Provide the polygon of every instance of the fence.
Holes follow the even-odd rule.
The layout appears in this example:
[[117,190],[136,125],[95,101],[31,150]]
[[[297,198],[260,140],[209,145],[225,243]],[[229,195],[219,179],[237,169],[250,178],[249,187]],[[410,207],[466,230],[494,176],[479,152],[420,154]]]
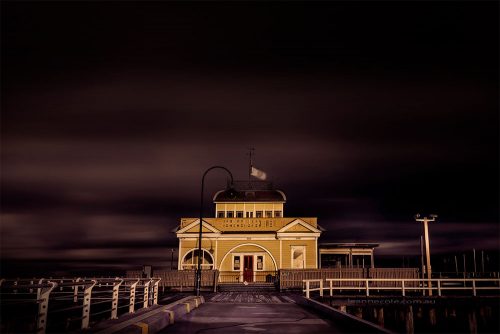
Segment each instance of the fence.
[[46,279],[34,279],[0,280],[0,301],[2,313],[0,332],[4,333],[15,332],[34,332],[42,334],[47,331],[54,332],[64,332],[80,330],[88,328],[92,323],[106,319],[114,319],[125,313],[133,313],[140,308],[147,308],[158,303],[158,278],[102,278]]
[[[166,289],[174,289],[182,291],[193,290],[195,285],[195,270],[183,270],[179,271],[175,270],[153,270],[153,276],[162,280],[159,283],[159,288],[163,291]],[[202,270],[201,283],[201,287],[210,290],[216,289],[219,274],[218,270]],[[142,277],[142,271],[126,271],[126,277]]]
[[[278,278],[278,271],[254,271],[251,275],[251,279],[248,280],[255,283],[273,283],[277,282]],[[241,283],[245,281],[245,276],[243,272],[239,271],[220,271],[219,274],[219,283]]]
[[[341,279],[359,279],[374,278],[407,279],[415,279],[419,278],[419,272],[417,268],[335,268],[333,269],[306,269],[284,270],[280,270],[279,280],[280,284],[280,290],[295,289],[303,289],[303,280],[323,280],[332,278]],[[356,287],[360,285],[357,281],[345,280],[342,284],[346,287]],[[387,281],[385,284],[389,285],[394,283]]]
[[[254,271],[252,281],[257,282],[275,283],[279,287],[280,291],[285,290],[294,289],[299,290],[303,289],[303,280],[310,279],[317,279],[338,278],[349,279],[354,278],[358,279],[375,278],[402,279],[419,278],[419,272],[417,268],[335,268],[333,269],[284,269],[277,271]],[[159,287],[163,290],[168,289],[174,289],[182,291],[187,291],[194,288],[195,276],[195,270],[161,270],[153,270],[153,276],[161,279]],[[202,288],[216,291],[218,283],[241,283],[245,280],[243,272],[233,271],[202,270],[202,280],[201,284]],[[132,277],[139,278],[143,276],[143,271],[127,271],[127,277]],[[342,286],[358,287],[361,283],[352,281],[345,281]],[[394,286],[394,282],[388,281],[386,282],[380,282],[381,286]]]
[[307,279],[303,281],[306,298],[310,298],[311,292],[318,291],[320,296],[324,296],[324,290],[328,290],[330,296],[334,296],[334,291],[349,291],[361,293],[366,296],[370,296],[374,292],[378,293],[389,290],[400,291],[402,296],[406,296],[409,291],[419,292],[432,291],[436,291],[438,296],[442,296],[447,291],[471,291],[473,296],[477,296],[478,291],[490,290],[491,291],[500,291],[500,279],[433,279],[429,280],[425,279],[359,279],[353,278],[349,279],[339,278],[330,278],[326,279]]

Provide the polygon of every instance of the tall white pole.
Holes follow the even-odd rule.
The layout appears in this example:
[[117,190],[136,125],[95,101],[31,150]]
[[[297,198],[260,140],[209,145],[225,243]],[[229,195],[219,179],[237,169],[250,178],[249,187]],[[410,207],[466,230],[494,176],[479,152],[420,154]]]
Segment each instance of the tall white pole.
[[428,289],[429,296],[432,296],[432,290],[431,271],[432,273],[430,258],[430,247],[429,242],[428,223],[428,219],[424,217],[424,237],[425,243],[426,261],[427,273],[428,283],[429,291]]
[[424,226],[424,240],[425,244],[426,262],[426,268],[428,284],[428,295],[432,297],[432,283],[431,278],[432,272],[430,258],[430,245],[428,227],[428,223],[431,222],[435,221],[437,217],[437,215],[430,215],[430,218],[426,217],[420,218],[420,217],[419,213],[415,216],[415,220],[419,222],[423,222]]

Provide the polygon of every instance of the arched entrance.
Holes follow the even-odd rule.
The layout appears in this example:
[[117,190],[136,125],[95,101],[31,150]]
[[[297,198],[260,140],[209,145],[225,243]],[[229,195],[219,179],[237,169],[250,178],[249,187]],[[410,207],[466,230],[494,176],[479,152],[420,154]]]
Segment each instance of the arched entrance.
[[263,246],[255,243],[244,243],[231,248],[224,256],[221,262],[219,280],[221,282],[229,282],[233,283],[240,282],[274,282],[276,276],[277,266],[276,260],[270,251]]

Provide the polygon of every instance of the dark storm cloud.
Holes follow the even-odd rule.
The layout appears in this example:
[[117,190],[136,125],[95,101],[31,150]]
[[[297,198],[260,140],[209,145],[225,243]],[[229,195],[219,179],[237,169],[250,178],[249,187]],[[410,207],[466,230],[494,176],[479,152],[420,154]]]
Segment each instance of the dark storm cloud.
[[[412,218],[415,213],[438,213],[441,221],[431,228],[434,251],[454,251],[472,247],[498,249],[498,41],[496,4],[445,3],[365,4],[289,4],[73,3],[2,3],[2,151],[2,257],[28,260],[33,258],[96,263],[124,263],[128,252],[133,263],[166,263],[165,252],[176,242],[171,231],[183,216],[197,216],[200,177],[204,169],[218,163],[230,168],[238,179],[247,177],[246,147],[257,147],[256,162],[288,196],[286,215],[319,217],[319,223],[327,229],[322,241],[341,242],[380,242],[382,254],[418,254],[421,228]],[[215,172],[207,182],[206,198],[226,183],[225,174]]]

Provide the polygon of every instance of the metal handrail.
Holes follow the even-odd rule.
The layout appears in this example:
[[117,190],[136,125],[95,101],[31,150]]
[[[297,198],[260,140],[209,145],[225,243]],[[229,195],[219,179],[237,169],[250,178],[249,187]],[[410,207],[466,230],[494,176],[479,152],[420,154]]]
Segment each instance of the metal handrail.
[[[367,297],[370,295],[370,289],[377,290],[401,290],[403,297],[407,290],[419,290],[424,291],[437,290],[439,296],[441,296],[443,290],[472,290],[473,296],[477,296],[477,290],[500,290],[500,278],[496,279],[479,278],[465,279],[454,278],[428,279],[400,278],[399,279],[391,278],[328,278],[324,280],[328,283],[327,287],[324,286],[323,279],[312,279],[302,280],[306,287],[302,291],[306,293],[306,298],[310,298],[310,293],[314,291],[319,291],[321,297],[324,289],[329,290],[330,296],[333,296],[333,290],[364,290]],[[385,286],[369,285],[375,282],[389,282],[400,283],[393,286]],[[348,286],[342,285],[342,282],[362,282],[362,284],[355,286]],[[495,284],[492,286],[477,286],[476,283],[490,282]],[[446,286],[446,283],[460,283],[464,286]],[[311,283],[319,283],[319,287],[315,287],[311,288]],[[406,282],[418,283],[418,285],[405,285]],[[333,285],[334,282],[339,282],[338,286]],[[466,286],[469,282],[470,286]]]
[[[128,313],[133,313],[138,308],[147,308],[158,304],[158,286],[161,278],[114,278],[55,278],[47,279],[43,278],[23,279],[0,279],[0,301],[4,310],[9,305],[22,305],[27,304],[38,305],[38,313],[30,315],[31,309],[26,307],[22,312],[27,312],[25,318],[36,319],[36,332],[42,334],[47,331],[47,318],[51,318],[51,325],[79,321],[81,330],[89,327],[91,317],[106,315],[105,319],[112,319],[117,318],[119,309],[128,308]],[[1,321],[9,321],[8,317],[3,317]],[[63,317],[62,314],[70,314],[72,317]],[[75,312],[82,312],[79,317]],[[3,298],[3,296],[11,296],[11,298]]]

